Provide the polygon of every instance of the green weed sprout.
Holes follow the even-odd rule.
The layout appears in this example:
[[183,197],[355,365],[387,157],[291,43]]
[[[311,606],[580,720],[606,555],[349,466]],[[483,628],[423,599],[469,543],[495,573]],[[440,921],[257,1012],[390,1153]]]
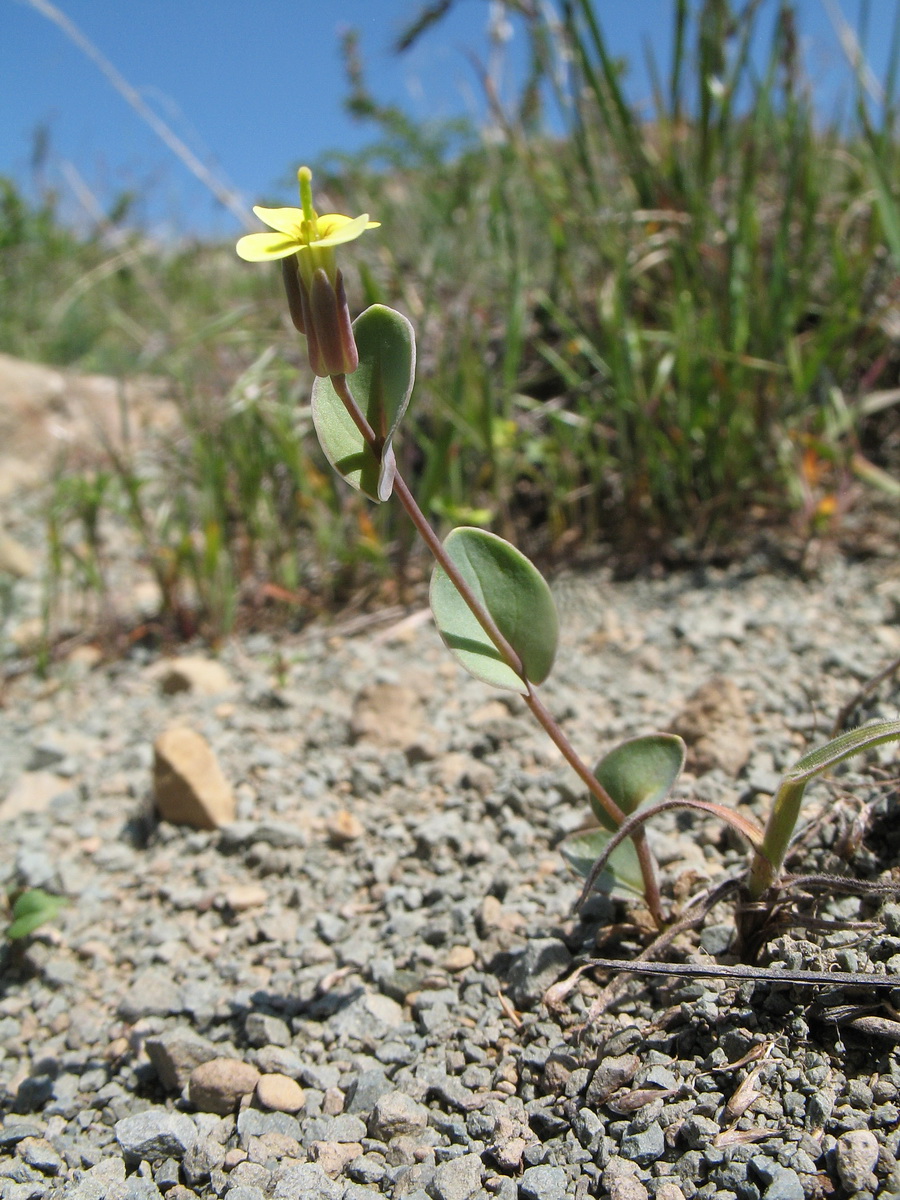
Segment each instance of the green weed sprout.
[[24,939],[45,923],[53,919],[65,903],[64,899],[46,892],[39,888],[30,888],[21,893],[12,906],[12,920],[5,930],[6,939],[12,941]]
[[900,722],[887,722],[845,734],[801,759],[778,788],[767,828],[723,806],[692,799],[668,799],[684,764],[684,743],[675,735],[656,734],[627,740],[604,757],[592,771],[578,755],[536,691],[552,670],[558,639],[558,620],[550,588],[534,565],[507,540],[477,527],[457,526],[442,543],[417,504],[399,470],[392,444],[410,402],[415,377],[416,351],[414,328],[404,315],[376,303],[351,322],[342,276],[333,249],[378,225],[365,213],[355,219],[335,214],[319,217],[313,208],[310,169],[302,166],[298,173],[302,208],[253,209],[274,232],[245,235],[237,243],[237,253],[247,261],[281,260],[292,323],[305,336],[315,380],[311,399],[313,424],[326,457],[337,474],[377,504],[397,497],[436,560],[429,598],[437,629],[448,650],[468,672],[492,686],[517,692],[587,788],[599,828],[568,837],[562,848],[566,859],[586,880],[583,898],[594,886],[642,895],[656,923],[662,925],[663,915],[654,859],[643,827],[650,816],[673,807],[691,807],[726,820],[748,840],[754,852],[746,888],[752,899],[761,896],[778,877],[796,822],[805,786],[811,778],[845,758],[886,740],[900,739]]

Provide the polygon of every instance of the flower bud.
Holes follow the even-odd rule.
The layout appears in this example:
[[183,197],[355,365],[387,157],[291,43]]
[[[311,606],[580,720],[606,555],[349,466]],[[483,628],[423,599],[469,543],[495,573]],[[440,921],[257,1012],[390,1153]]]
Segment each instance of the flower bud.
[[334,247],[356,239],[366,230],[378,226],[378,222],[370,221],[367,213],[353,219],[336,213],[319,217],[312,204],[311,171],[305,166],[297,172],[302,207],[269,209],[256,206],[253,211],[276,232],[248,234],[238,240],[236,250],[247,262],[282,259],[283,278],[292,323],[307,339],[311,367],[318,376],[326,376],[351,373],[357,369],[359,363],[341,272],[337,269]]
[[341,271],[336,269],[334,283],[322,267],[317,267],[312,273],[311,282],[307,283],[306,272],[298,269],[294,258],[285,261],[283,272],[290,313],[295,327],[306,336],[310,364],[315,374],[322,377],[355,372],[358,366],[358,353],[352,329],[348,304]]

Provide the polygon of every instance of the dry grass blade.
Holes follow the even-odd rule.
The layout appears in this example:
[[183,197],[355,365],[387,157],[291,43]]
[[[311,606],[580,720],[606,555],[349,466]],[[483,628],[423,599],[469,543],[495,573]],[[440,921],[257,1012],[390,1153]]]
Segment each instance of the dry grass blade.
[[772,1044],[768,1043],[760,1060],[740,1083],[726,1103],[724,1109],[724,1116],[727,1121],[736,1122],[752,1104],[759,1095],[757,1081],[772,1050]]
[[[595,1000],[579,1033],[589,1028],[618,996],[641,963],[653,960],[653,956],[665,949],[682,933],[701,924],[710,910],[739,887],[738,880],[728,879],[697,901],[696,909],[656,937],[635,961],[622,964],[620,973],[603,989]],[[609,962],[617,960],[599,960]]]
[[655,1087],[647,1087],[623,1091],[606,1101],[606,1107],[617,1114],[624,1115],[632,1113],[655,1101],[671,1099],[681,1092],[681,1087],[663,1089]]
[[789,984],[797,986],[851,986],[900,989],[900,976],[877,975],[869,972],[815,971],[798,969],[757,967],[743,964],[725,966],[717,964],[669,963],[641,959],[633,960],[595,959],[586,964],[597,969],[635,974],[702,977]]
[[723,1131],[714,1138],[712,1145],[716,1148],[724,1148],[730,1146],[752,1144],[756,1142],[780,1136],[784,1133],[784,1129],[779,1127],[771,1129],[754,1129],[748,1130],[728,1129]]

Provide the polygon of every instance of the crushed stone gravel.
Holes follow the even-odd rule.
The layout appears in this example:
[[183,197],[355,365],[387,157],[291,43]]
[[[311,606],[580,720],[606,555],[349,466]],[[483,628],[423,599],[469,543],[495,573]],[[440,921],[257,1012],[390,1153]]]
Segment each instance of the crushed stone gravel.
[[[165,685],[172,675],[149,650],[90,668],[81,655],[41,679],[23,672],[7,681],[0,717],[0,887],[43,887],[67,898],[61,913],[26,941],[0,949],[0,1200],[212,1200],[361,1200],[378,1195],[416,1200],[579,1200],[586,1195],[627,1200],[813,1200],[814,1196],[900,1196],[900,1044],[889,1036],[900,1004],[900,902],[833,893],[805,906],[808,926],[784,925],[763,950],[762,961],[794,968],[898,974],[896,992],[703,978],[634,977],[594,1025],[582,1026],[607,977],[586,970],[563,1002],[544,1004],[546,990],[592,955],[633,958],[648,941],[638,913],[599,895],[573,917],[579,884],[566,870],[557,843],[585,823],[590,809],[579,785],[514,694],[494,693],[450,662],[428,621],[340,636],[323,624],[296,635],[239,637],[220,649],[216,688]],[[692,696],[726,696],[732,719],[704,741],[679,789],[764,819],[779,773],[826,734],[841,705],[900,651],[900,573],[893,558],[854,561],[834,554],[807,580],[762,560],[618,583],[601,571],[556,582],[563,634],[558,662],[541,695],[589,761],[630,735],[691,724]],[[898,880],[900,867],[896,748],[887,746],[810,787],[794,870]],[[191,728],[209,744],[234,794],[237,819],[219,829],[198,830],[160,820],[152,804],[154,739],[173,727]],[[668,813],[651,830],[668,901],[677,905],[746,864],[732,832],[695,813]],[[733,909],[725,902],[672,948],[678,961],[733,961]],[[896,716],[898,685],[889,677],[860,705],[856,721]]]

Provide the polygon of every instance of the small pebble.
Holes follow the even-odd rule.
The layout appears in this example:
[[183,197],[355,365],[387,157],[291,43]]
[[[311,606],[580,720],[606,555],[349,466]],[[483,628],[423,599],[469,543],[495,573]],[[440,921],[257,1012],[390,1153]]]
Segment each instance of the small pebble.
[[260,1105],[266,1109],[296,1114],[305,1104],[305,1094],[303,1088],[293,1079],[283,1074],[274,1073],[261,1075],[256,1083],[255,1096]]
[[445,957],[443,963],[445,970],[454,973],[462,971],[474,965],[476,957],[473,947],[460,945],[452,948]]
[[874,1134],[867,1130],[860,1129],[849,1131],[840,1135],[835,1148],[835,1160],[837,1172],[844,1186],[849,1191],[858,1191],[871,1188],[875,1186],[874,1172],[879,1156],[879,1144]]
[[519,1194],[522,1200],[563,1200],[567,1187],[567,1176],[562,1168],[549,1165],[530,1166],[524,1171],[519,1181]]
[[113,1129],[126,1161],[137,1163],[144,1160],[153,1161],[169,1157],[181,1159],[192,1149],[197,1140],[197,1130],[192,1120],[186,1114],[155,1107],[118,1121]]
[[191,1072],[188,1089],[190,1102],[202,1112],[216,1113],[222,1115],[233,1113],[242,1097],[253,1092],[260,1078],[260,1072],[250,1064],[237,1059],[217,1058],[201,1064]]

